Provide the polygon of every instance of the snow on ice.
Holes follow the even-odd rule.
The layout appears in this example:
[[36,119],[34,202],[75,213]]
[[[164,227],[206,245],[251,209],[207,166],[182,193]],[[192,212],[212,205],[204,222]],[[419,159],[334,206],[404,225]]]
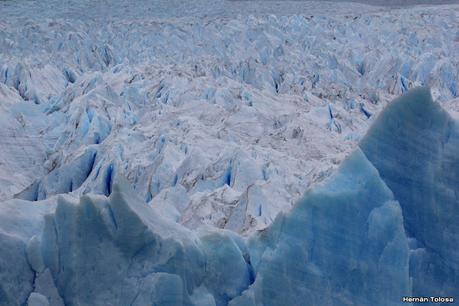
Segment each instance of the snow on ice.
[[[457,182],[459,46],[459,7],[455,5],[393,8],[344,3],[233,1],[140,1],[135,5],[123,1],[103,2],[49,0],[37,2],[0,2],[0,201],[0,305],[299,305],[308,300],[310,305],[402,305],[401,296],[452,295],[458,286]],[[428,85],[432,95],[425,89],[411,89]]]

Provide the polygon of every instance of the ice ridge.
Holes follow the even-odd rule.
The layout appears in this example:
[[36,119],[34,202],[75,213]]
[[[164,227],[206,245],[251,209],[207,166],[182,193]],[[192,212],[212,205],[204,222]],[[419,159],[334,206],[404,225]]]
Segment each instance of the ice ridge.
[[457,250],[459,230],[456,220],[459,216],[458,193],[459,159],[455,153],[459,147],[459,133],[456,122],[431,97],[428,88],[417,88],[396,99],[384,110],[357,149],[343,163],[337,173],[320,185],[309,190],[290,212],[279,214],[269,227],[245,239],[230,231],[204,227],[193,231],[164,217],[135,194],[120,173],[113,174],[110,195],[83,195],[77,202],[69,196],[59,196],[57,207],[51,199],[35,202],[16,199],[1,204],[0,234],[7,248],[0,248],[0,305],[229,305],[233,306],[264,305],[406,305],[401,297],[418,295],[453,296],[458,287],[459,267]]

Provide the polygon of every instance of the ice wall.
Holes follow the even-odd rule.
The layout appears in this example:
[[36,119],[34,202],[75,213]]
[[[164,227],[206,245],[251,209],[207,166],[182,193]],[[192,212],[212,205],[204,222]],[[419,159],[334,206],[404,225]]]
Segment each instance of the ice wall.
[[459,126],[438,104],[434,103],[427,88],[419,88],[393,102],[381,115],[359,146],[370,161],[378,170],[382,178],[392,191],[402,207],[405,228],[410,240],[410,275],[413,279],[413,295],[456,295],[459,287],[459,225],[457,221],[459,216],[459,158],[457,154],[459,147]]
[[[46,217],[41,242],[28,247],[27,252],[36,280],[46,282],[45,288],[53,288],[52,292],[59,292],[59,298],[55,305],[223,305],[249,287],[251,268],[245,259],[247,255],[241,238],[230,232],[222,232],[216,233],[211,230],[195,233],[158,215],[129,189],[127,183],[118,180],[114,185],[110,197],[96,196],[83,196],[78,204],[60,197],[55,213]],[[37,290],[36,293],[51,299],[50,290]],[[48,275],[53,276],[42,281]]]
[[233,302],[234,305],[300,305],[304,303],[308,305],[402,305],[401,298],[405,296],[433,296],[454,297],[459,287],[458,252],[459,227],[456,221],[459,216],[458,190],[459,160],[455,153],[459,147],[459,136],[457,124],[438,104],[434,103],[427,88],[418,88],[393,101],[377,120],[357,150],[347,159],[333,179],[326,184],[307,193],[302,201],[286,216],[280,215],[270,228],[253,238],[249,242],[256,279],[251,288]]
[[304,197],[289,214],[279,216],[271,227],[250,240],[252,263],[255,269],[256,279],[254,285],[230,305],[402,305],[400,297],[410,293],[408,250],[408,244],[403,227],[403,218],[399,203],[393,199],[392,193],[380,178],[378,172],[358,149],[344,164],[337,175],[328,183],[307,193]]
[[77,202],[60,195],[55,208],[55,198],[34,202],[18,200],[2,203],[0,218],[0,305],[229,305],[233,306],[264,305],[407,305],[401,301],[403,296],[455,296],[459,278],[457,249],[459,206],[456,198],[459,169],[458,157],[454,154],[459,146],[458,125],[431,98],[427,88],[413,90],[391,103],[378,119],[360,146],[342,165],[337,173],[323,184],[307,192],[289,213],[279,215],[270,227],[245,240],[231,231],[204,228],[192,231],[164,217],[135,194],[120,176],[115,176],[110,196],[85,195]]

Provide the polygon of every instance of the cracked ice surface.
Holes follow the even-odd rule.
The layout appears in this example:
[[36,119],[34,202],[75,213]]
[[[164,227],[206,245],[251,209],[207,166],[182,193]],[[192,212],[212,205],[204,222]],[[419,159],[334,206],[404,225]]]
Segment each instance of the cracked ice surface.
[[[0,305],[8,305],[80,305],[243,306],[276,305],[353,305],[402,306],[402,296],[454,296],[459,286],[458,244],[459,234],[458,217],[459,159],[456,153],[459,146],[459,121],[455,120],[437,103],[433,102],[427,88],[417,88],[395,100],[383,111],[359,145],[330,178],[308,190],[289,212],[279,214],[270,226],[246,238],[231,231],[207,227],[191,230],[161,215],[161,210],[153,209],[129,187],[129,183],[116,174],[110,174],[113,183],[109,189],[110,195],[83,195],[77,201],[71,195],[59,195],[57,203],[52,198],[35,202],[15,199],[2,203],[0,215]],[[438,305],[431,303],[416,303],[413,305]]]
[[65,2],[55,1],[19,2],[1,1],[0,33],[0,199],[20,198],[30,200],[53,199],[54,195],[66,193],[77,196],[87,193],[110,195],[114,177],[119,173],[127,177],[138,196],[162,214],[192,229],[204,224],[246,233],[267,227],[280,211],[289,210],[307,188],[327,177],[354,148],[370,124],[387,102],[415,85],[429,85],[435,98],[453,112],[457,112],[459,57],[459,7],[455,5],[430,7],[424,6],[394,9],[353,4],[301,2],[181,2],[158,1],[129,3],[125,1],[103,2]]

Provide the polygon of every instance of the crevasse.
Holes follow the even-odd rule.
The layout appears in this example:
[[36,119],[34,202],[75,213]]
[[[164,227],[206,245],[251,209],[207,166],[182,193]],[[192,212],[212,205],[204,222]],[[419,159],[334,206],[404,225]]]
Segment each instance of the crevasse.
[[60,196],[57,204],[50,200],[35,202],[13,200],[3,203],[0,218],[0,233],[3,246],[0,250],[0,305],[176,305],[406,305],[401,301],[404,296],[454,296],[459,285],[459,268],[458,255],[459,225],[455,221],[459,216],[458,192],[459,158],[455,153],[459,148],[458,124],[433,100],[427,88],[417,88],[394,100],[377,119],[354,153],[347,158],[336,174],[322,184],[308,191],[289,213],[280,213],[268,228],[245,239],[233,232],[211,228],[190,230],[164,217],[135,194],[119,173],[115,176],[109,197],[88,194],[75,201],[66,196]]

